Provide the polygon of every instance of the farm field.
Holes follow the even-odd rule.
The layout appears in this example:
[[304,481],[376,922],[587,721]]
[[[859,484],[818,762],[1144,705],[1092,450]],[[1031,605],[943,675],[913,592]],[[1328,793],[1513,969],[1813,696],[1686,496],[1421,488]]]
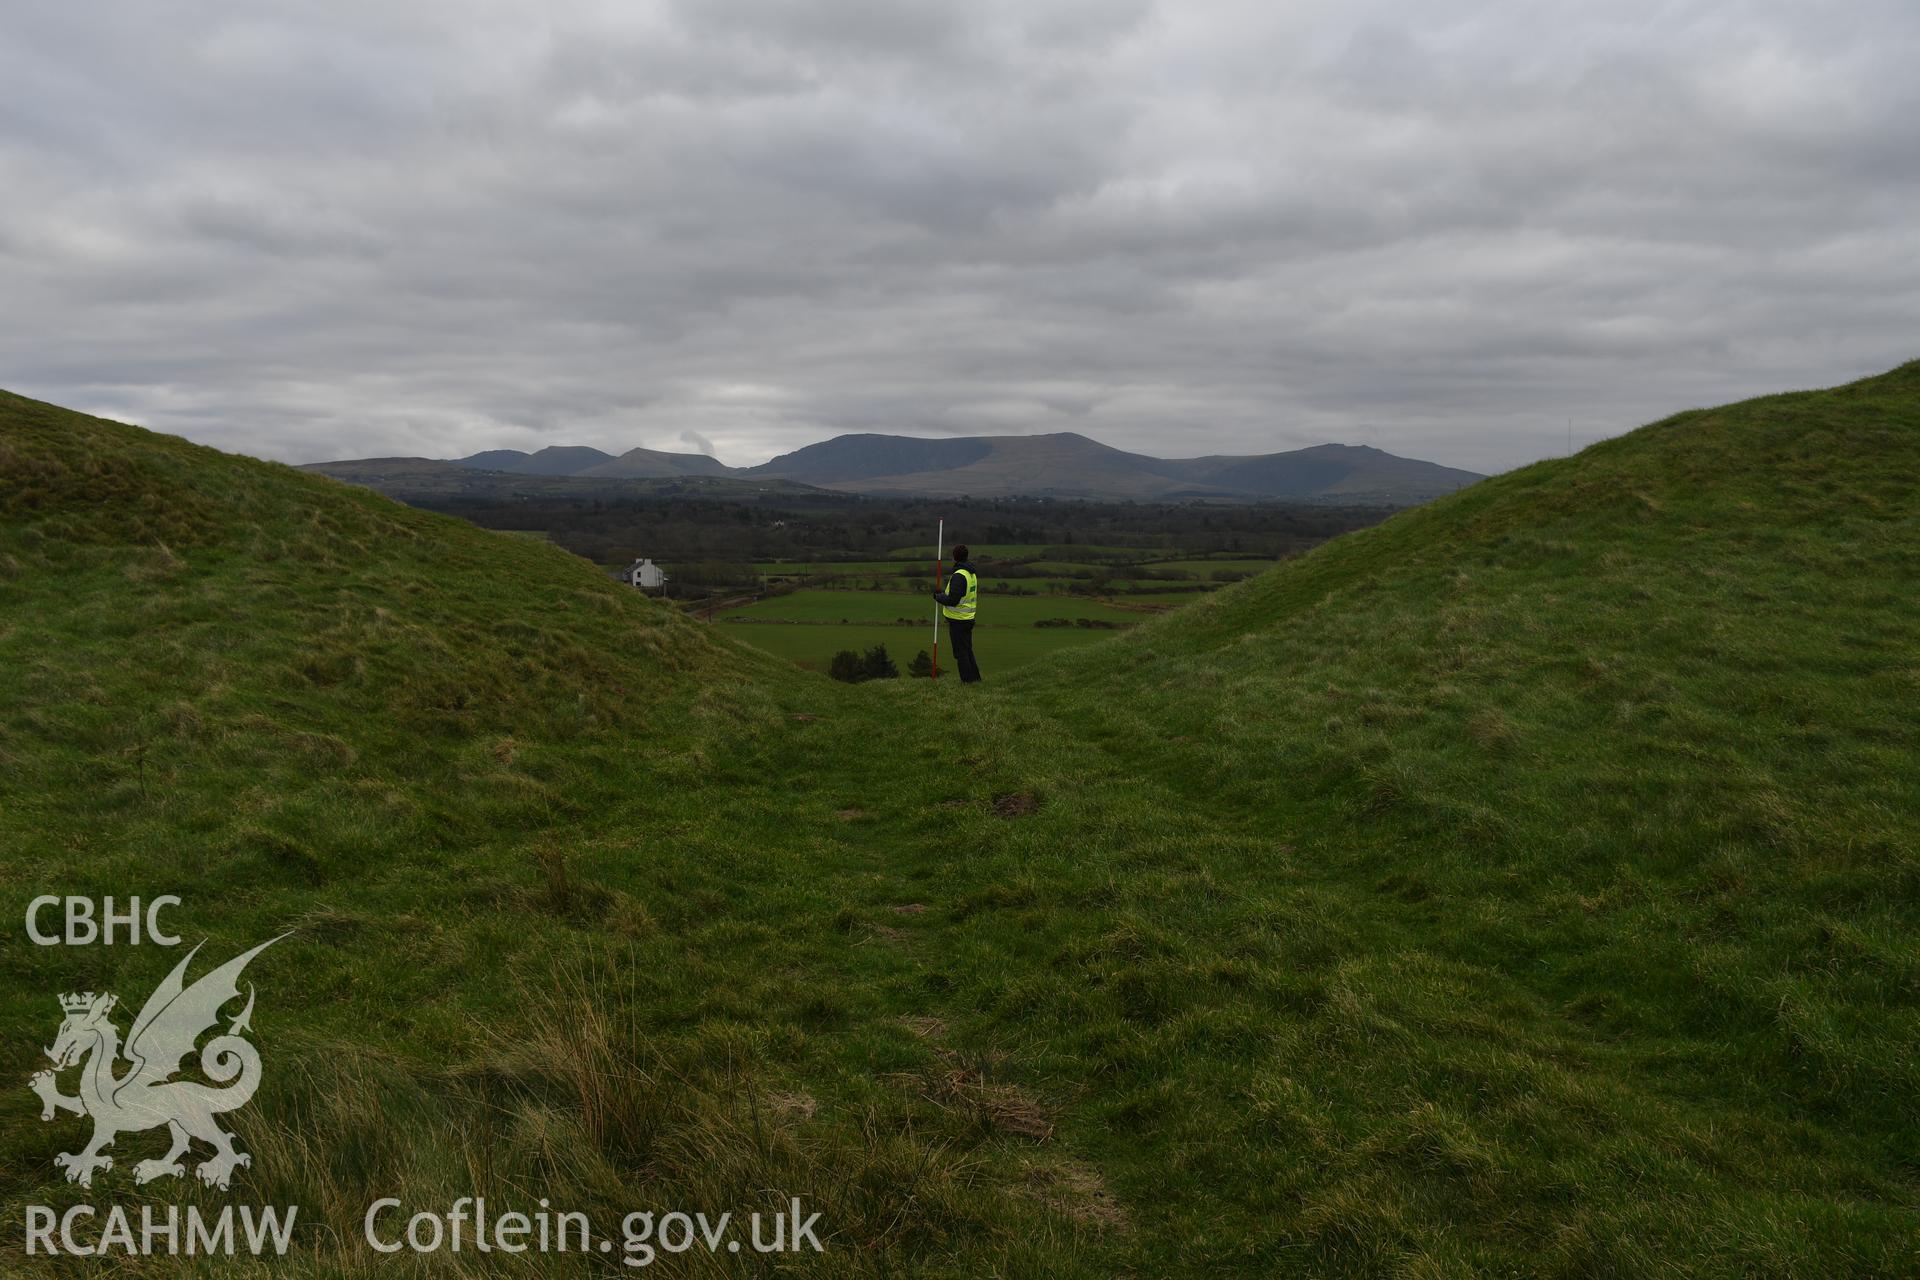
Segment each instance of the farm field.
[[[990,573],[984,581],[995,598],[1044,599],[1071,595],[1075,601],[1090,599],[1128,610],[1158,610],[1200,599],[1217,584],[1205,580],[1169,581],[1146,578],[1111,578],[1101,591],[1087,595],[1090,581],[1083,578],[993,578]],[[822,591],[857,591],[862,595],[876,595],[873,583],[879,583],[878,595],[909,595],[921,600],[925,593],[925,578],[896,578],[890,574],[862,574],[836,582],[832,587],[805,587]]]
[[[1035,618],[1086,617],[1116,621],[1137,620],[1198,599],[1225,583],[1272,568],[1279,560],[1240,556],[1163,558],[1177,553],[1165,548],[1069,547],[1013,544],[988,547],[975,554],[992,596],[1014,611],[997,610],[994,623],[1030,624]],[[736,607],[727,612],[762,619],[820,623],[884,623],[915,615],[878,596],[920,597],[930,577],[930,565],[898,555],[891,558],[856,560],[762,560],[740,567],[755,576],[701,587],[703,566],[662,561],[670,581],[681,583],[682,606],[696,606],[702,595],[725,601],[759,594],[761,589],[805,581],[798,594]],[[1083,554],[1087,559],[1040,559],[1043,552]]]
[[[1176,568],[1175,573],[1192,573],[1191,578],[1118,576],[1134,566],[1074,565],[1054,569],[1048,576],[998,577],[991,561],[981,564],[983,574],[1000,591],[1019,590],[1062,593],[1085,589],[1094,573],[1107,573],[1102,594],[1120,594],[1180,587],[1189,581],[1196,591],[1213,584],[1209,573]],[[930,570],[920,569],[908,575],[902,562],[855,562],[780,565],[776,563],[755,564],[754,569],[766,580],[800,577],[818,580],[852,580],[864,584],[878,581],[887,590],[919,590],[918,584],[931,578]],[[1251,569],[1242,566],[1247,562],[1221,561],[1214,566],[1238,573],[1257,572],[1273,566],[1274,561],[1254,561]],[[1152,564],[1138,567],[1159,575],[1167,566]],[[661,567],[671,576],[680,568],[669,562]],[[1022,569],[1045,567],[1029,564]]]
[[1188,574],[1202,581],[1221,571],[1242,574],[1258,573],[1274,566],[1275,559],[1224,558],[1216,560],[1164,560],[1148,559],[1120,562],[1037,559],[1024,562],[1023,567],[1038,572],[1072,577],[1103,573],[1119,576],[1130,572]]
[[[718,613],[714,621],[728,636],[812,670],[824,670],[838,650],[862,651],[881,643],[903,668],[918,650],[931,647],[932,602],[919,592],[807,589]],[[1111,627],[1035,626],[1042,619],[1091,619],[1126,627],[1156,615],[1154,610],[1121,607],[1086,598],[1061,595],[1010,596],[994,593],[989,583],[976,640],[984,664],[1003,671],[1054,652],[1116,633]]]
[[[971,548],[976,559],[996,558],[1001,559],[1029,557],[1041,555],[1049,548],[1043,544],[981,544]],[[891,560],[931,564],[936,554],[936,547],[930,543],[920,546],[893,549],[887,553]],[[946,549],[948,562],[951,563],[951,542]]]
[[1178,572],[1191,573],[1202,578],[1220,571],[1251,573],[1261,572],[1272,567],[1275,562],[1272,558],[1223,558],[1213,559],[1195,559],[1168,561],[1138,561],[1138,567],[1156,572]]
[[[973,558],[980,562],[999,560],[1028,559],[1050,555],[1063,556],[1082,556],[1106,562],[1125,561],[1161,554],[1161,550],[1153,547],[1128,547],[1093,545],[1031,544],[993,544],[971,543]],[[921,546],[896,549],[888,553],[889,559],[924,562],[931,565],[936,550],[932,543]],[[949,543],[947,562],[951,562],[951,543]]]
[[[1207,588],[1179,589],[1169,590],[1165,589],[1169,584],[1142,581],[1128,584],[1128,589],[1138,593],[1114,597],[1115,604],[1123,604],[1130,609],[1158,612],[1204,598],[1211,593]],[[1116,584],[1115,590],[1121,590],[1120,585]]]
[[754,565],[755,570],[766,576],[808,576],[828,574],[870,575],[881,577],[898,577],[905,570],[911,567],[910,563],[894,560],[863,560],[865,561],[759,562]]
[[[1121,597],[1140,592],[1142,604],[1164,600],[1169,594],[1204,595],[1210,585],[1200,581],[1113,578],[1106,580],[1097,595],[1104,597]],[[1085,593],[1091,584],[1088,578],[1060,577],[989,579],[998,593],[1050,594]]]
[[[755,621],[809,623],[848,621],[890,623],[902,618],[930,621],[933,607],[930,597],[916,592],[803,588],[788,595],[776,596],[716,615],[720,618],[749,618]],[[980,627],[1029,627],[1043,619],[1083,617],[1120,623],[1139,622],[1142,614],[1092,600],[1065,596],[1012,597],[995,594],[989,581],[982,590]]]

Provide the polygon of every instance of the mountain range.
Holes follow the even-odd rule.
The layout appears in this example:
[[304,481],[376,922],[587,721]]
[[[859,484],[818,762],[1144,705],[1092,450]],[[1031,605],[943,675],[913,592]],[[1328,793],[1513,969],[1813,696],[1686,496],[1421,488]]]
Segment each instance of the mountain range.
[[389,458],[309,464],[311,469],[376,488],[438,482],[469,487],[472,472],[510,476],[603,481],[699,479],[794,483],[831,490],[880,496],[1056,497],[1111,500],[1266,499],[1411,506],[1483,479],[1476,473],[1397,456],[1372,447],[1328,444],[1280,453],[1167,459],[1115,449],[1077,433],[927,439],[883,434],[844,434],[745,468],[730,467],[707,455],[635,448],[617,456],[586,446],[552,446],[532,453],[495,449],[452,460]]

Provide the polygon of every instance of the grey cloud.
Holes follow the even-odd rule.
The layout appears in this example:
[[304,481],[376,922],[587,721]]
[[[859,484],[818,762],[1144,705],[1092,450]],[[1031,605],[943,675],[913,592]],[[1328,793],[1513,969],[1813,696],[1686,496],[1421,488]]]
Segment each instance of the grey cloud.
[[572,443],[694,449],[745,464],[844,429],[952,433],[1073,430],[1148,453],[1242,452],[1348,439],[1457,465],[1499,470],[1600,436],[1688,405],[1845,379],[1908,359],[1920,289],[1920,154],[1909,122],[1920,117],[1920,11],[1885,0],[1820,15],[1785,0],[1563,7],[1504,2],[1107,3],[1102,0],[679,0],[630,5],[311,2],[269,9],[190,0],[177,5],[25,6],[8,15],[0,70],[0,385],[249,452],[294,460]]
[[688,29],[723,33],[739,41],[778,50],[823,53],[836,59],[876,55],[918,63],[936,62],[960,53],[977,30],[968,21],[969,8],[936,0],[817,0],[803,5],[777,0],[675,0],[671,11]]

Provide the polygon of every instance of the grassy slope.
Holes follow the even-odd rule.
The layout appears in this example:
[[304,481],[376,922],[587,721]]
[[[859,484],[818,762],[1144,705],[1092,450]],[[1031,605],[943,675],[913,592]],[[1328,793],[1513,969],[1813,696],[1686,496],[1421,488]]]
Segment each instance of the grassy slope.
[[[1361,533],[1022,681],[1021,699],[1067,713],[1094,740],[1116,743],[1210,833],[1239,829],[1245,874],[1206,864],[1251,915],[1297,894],[1307,919],[1198,950],[1165,931],[1186,1018],[1203,959],[1261,993],[1277,1024],[1219,1085],[1233,1151],[1276,1196],[1277,1236],[1385,1263],[1430,1250],[1482,1268],[1524,1257],[1540,1269],[1895,1273],[1912,1265],[1920,1144],[1920,855],[1915,705],[1920,647],[1920,363],[1851,386],[1684,414],[1558,462],[1531,466]],[[1086,700],[1087,668],[1102,667],[1126,698]],[[1193,1098],[1192,1068],[1170,1076]]]
[[[794,670],[648,601],[559,550],[401,507],[368,492],[8,396],[0,400],[0,748],[5,933],[0,1073],[23,1086],[0,1091],[0,1188],[7,1273],[20,1263],[22,1205],[90,1198],[52,1178],[54,1152],[76,1149],[83,1127],[42,1124],[24,1083],[58,1022],[56,992],[113,989],[135,1003],[178,957],[153,948],[40,949],[25,945],[17,923],[35,893],[181,895],[183,932],[221,956],[292,927],[297,933],[256,964],[268,1084],[236,1122],[256,1159],[248,1200],[302,1205],[315,1274],[374,1270],[365,1250],[334,1253],[326,1239],[357,1240],[359,1213],[383,1187],[424,1208],[479,1190],[529,1207],[534,1194],[589,1210],[607,1227],[635,1208],[766,1209],[789,1191],[829,1210],[836,1274],[859,1246],[938,1267],[949,1253],[1018,1269],[1048,1233],[1038,1201],[974,1185],[980,1127],[947,1063],[906,1026],[854,1013],[887,964],[875,949],[852,950],[840,911],[847,879],[869,875],[870,850],[843,857],[826,800],[785,793],[757,752],[794,730]],[[93,1200],[195,1196],[165,1185],[137,1192],[126,1174],[152,1138],[125,1137]],[[577,1260],[555,1256],[515,1274],[578,1274]]]
[[[343,488],[8,398],[0,406],[6,504],[0,555],[0,759],[16,802],[0,810],[10,912],[35,890],[176,891],[224,947],[301,925],[261,984],[269,1083],[242,1128],[260,1158],[252,1198],[294,1199],[345,1233],[376,1186],[427,1204],[517,1184],[584,1207],[745,1207],[768,1186],[816,1197],[836,1234],[826,1274],[1646,1273],[1897,1274],[1909,1265],[1917,1221],[1915,741],[1915,472],[1920,469],[1920,368],[1862,384],[1687,416],[1441,500],[1132,632],[977,691],[913,680],[847,689],[785,672],[611,587],[552,549],[480,533]],[[25,1076],[66,986],[149,986],[165,954],[7,948],[3,1069]],[[36,1127],[25,1090],[0,1096],[7,1220],[23,1200],[73,1195],[41,1181],[74,1125]]]

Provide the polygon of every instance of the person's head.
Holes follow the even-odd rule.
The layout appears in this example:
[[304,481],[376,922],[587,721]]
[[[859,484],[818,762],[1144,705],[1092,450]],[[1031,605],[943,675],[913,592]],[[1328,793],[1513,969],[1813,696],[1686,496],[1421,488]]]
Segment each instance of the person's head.
[[968,560],[970,557],[969,552],[969,548],[965,543],[956,544],[953,550],[953,555],[956,562]]

